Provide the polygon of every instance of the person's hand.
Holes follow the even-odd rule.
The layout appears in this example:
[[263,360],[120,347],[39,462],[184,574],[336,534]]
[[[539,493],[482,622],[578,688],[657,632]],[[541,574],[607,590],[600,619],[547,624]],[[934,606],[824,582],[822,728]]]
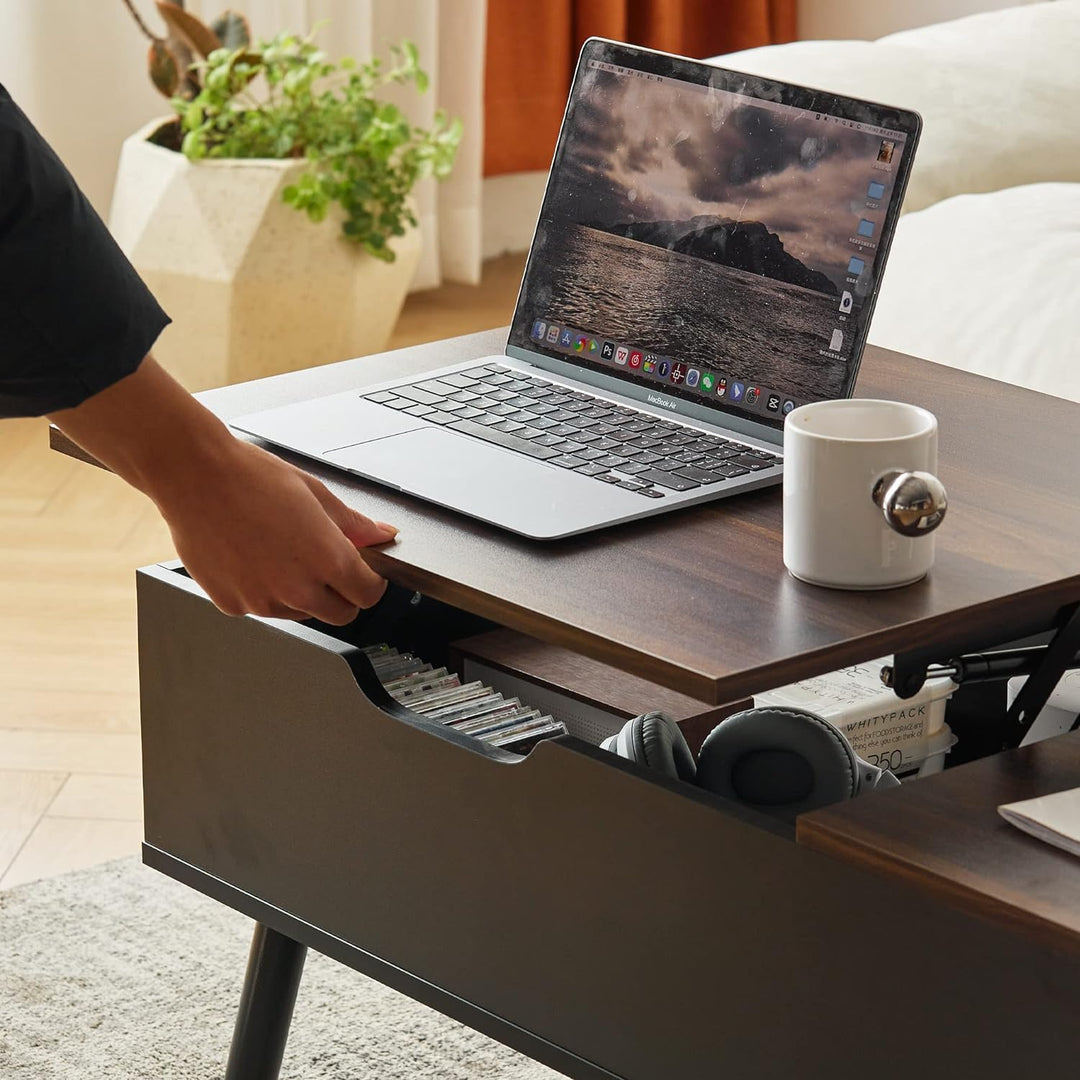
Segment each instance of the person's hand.
[[196,475],[178,489],[155,495],[158,506],[170,528],[179,559],[220,610],[229,615],[252,614],[294,619],[317,618],[338,626],[354,620],[360,610],[378,602],[387,584],[365,563],[356,548],[391,542],[398,530],[392,526],[373,521],[342,503],[319,480],[251,444],[236,441],[210,476]]
[[50,418],[85,450],[152,499],[170,527],[178,554],[189,573],[223,612],[300,619],[315,617],[333,624],[346,624],[381,597],[387,585],[364,561],[357,549],[391,541],[398,532],[394,526],[373,522],[336,499],[318,480],[255,446],[237,439],[148,356],[135,372],[69,410],[58,411]]

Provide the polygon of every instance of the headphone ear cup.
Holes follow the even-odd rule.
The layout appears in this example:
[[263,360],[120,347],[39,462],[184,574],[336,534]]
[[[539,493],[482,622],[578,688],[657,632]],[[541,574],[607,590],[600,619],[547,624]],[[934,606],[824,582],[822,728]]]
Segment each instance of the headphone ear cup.
[[671,778],[694,782],[697,771],[693,756],[677,724],[662,712],[650,712],[628,720],[618,734],[605,739],[601,746],[627,759],[658,771]]
[[858,793],[860,780],[856,757],[843,733],[822,718],[802,709],[769,708],[751,709],[725,718],[706,738],[699,753],[698,784],[719,795],[752,806],[769,815],[791,823],[801,813],[849,798]]

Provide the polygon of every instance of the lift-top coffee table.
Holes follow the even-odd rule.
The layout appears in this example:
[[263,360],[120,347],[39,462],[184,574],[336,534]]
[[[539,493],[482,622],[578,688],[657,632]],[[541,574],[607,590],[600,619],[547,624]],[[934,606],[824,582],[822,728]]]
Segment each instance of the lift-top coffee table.
[[[147,863],[249,915],[259,923],[228,1077],[276,1077],[305,946],[316,948],[581,1080],[907,1076],[1053,1077],[1070,1073],[1080,1054],[1080,863],[996,824],[993,799],[1068,785],[1078,758],[1075,736],[1009,753],[800,819],[798,841],[703,791],[658,777],[571,737],[546,743],[519,760],[413,717],[385,696],[356,646],[387,638],[436,648],[423,612],[374,613],[344,631],[221,614],[176,566],[156,566],[138,575]],[[857,392],[924,404],[940,418],[940,471],[952,501],[930,578],[909,588],[874,594],[837,593],[793,581],[781,566],[779,488],[551,544],[536,544],[320,467],[309,466],[348,502],[402,528],[398,542],[367,556],[389,579],[463,613],[521,630],[714,704],[894,651],[905,693],[920,683],[926,662],[1054,627],[1066,652],[1080,599],[1080,406],[870,347]],[[504,335],[492,332],[208,392],[203,400],[225,417],[500,351]],[[457,632],[452,617],[436,628],[447,639]]]

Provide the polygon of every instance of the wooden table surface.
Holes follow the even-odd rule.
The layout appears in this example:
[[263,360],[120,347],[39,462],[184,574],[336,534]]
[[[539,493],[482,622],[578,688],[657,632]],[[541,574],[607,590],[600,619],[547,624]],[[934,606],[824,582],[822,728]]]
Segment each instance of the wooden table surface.
[[798,823],[798,842],[871,870],[904,879],[954,905],[1080,956],[1080,858],[1022,832],[999,816],[997,806],[1080,786],[1080,732],[1072,732],[1026,747],[997,754],[904,787],[902,807],[888,797],[855,799],[802,816]]
[[[781,559],[781,493],[778,487],[560,541],[534,542],[299,458],[291,458],[325,480],[339,496],[365,513],[401,527],[397,543],[366,553],[372,565],[391,580],[714,704],[729,701],[818,672],[932,642],[946,656],[961,649],[987,647],[1046,622],[1065,605],[1080,600],[1080,405],[868,346],[856,391],[858,396],[890,398],[925,406],[939,419],[939,473],[949,492],[949,516],[937,534],[937,561],[928,578],[912,586],[876,593],[843,592],[804,584],[787,575]],[[201,399],[224,418],[502,352],[506,331],[495,330],[206,392]],[[53,445],[70,453],[77,449],[54,429]]]

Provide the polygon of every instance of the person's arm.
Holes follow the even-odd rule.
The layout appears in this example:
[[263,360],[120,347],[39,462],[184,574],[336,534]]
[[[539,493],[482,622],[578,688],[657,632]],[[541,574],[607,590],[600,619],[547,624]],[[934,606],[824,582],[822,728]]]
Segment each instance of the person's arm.
[[236,438],[145,354],[169,321],[54,152],[0,85],[0,416],[49,415],[73,440],[153,500],[169,524],[179,554],[189,572],[223,611],[346,622],[381,596],[386,584],[365,564],[355,547],[389,541],[397,530],[375,524],[345,506],[311,476]]
[[148,356],[137,370],[73,408],[50,413],[50,419],[84,449],[154,501],[171,530],[177,553],[191,575],[225,614],[251,613],[286,618],[316,618],[342,625],[381,598],[386,583],[363,561],[356,547],[388,542],[397,534],[394,526],[376,523],[343,504],[316,479],[255,446],[236,439],[225,425],[182,388]]

